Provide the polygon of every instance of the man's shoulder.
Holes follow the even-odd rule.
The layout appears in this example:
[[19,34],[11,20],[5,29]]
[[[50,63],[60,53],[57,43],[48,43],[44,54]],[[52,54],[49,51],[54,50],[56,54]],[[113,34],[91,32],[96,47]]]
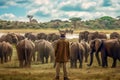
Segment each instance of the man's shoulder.
[[65,39],[59,39],[58,42],[62,42],[61,41],[65,42],[69,42],[69,40]]

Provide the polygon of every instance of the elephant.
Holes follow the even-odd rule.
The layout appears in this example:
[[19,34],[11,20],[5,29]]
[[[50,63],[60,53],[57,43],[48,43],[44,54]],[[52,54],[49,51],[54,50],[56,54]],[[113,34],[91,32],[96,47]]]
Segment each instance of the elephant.
[[2,60],[0,60],[3,65],[3,58],[2,47],[2,42],[0,42],[0,59]]
[[59,39],[60,37],[61,36],[55,33],[51,33],[47,35],[47,40],[51,42]]
[[70,29],[69,32],[71,34],[73,34],[74,30],[72,29]]
[[83,40],[80,42],[84,49],[85,50],[83,55],[85,59],[85,62],[88,62],[88,58],[90,51],[90,45],[86,42]]
[[33,32],[28,32],[23,35],[27,38],[28,36],[29,35]]
[[116,32],[114,32],[110,34],[110,39],[116,39],[116,38],[120,39],[120,34]]
[[48,34],[42,33],[38,33],[37,35],[37,39],[40,40],[41,39],[45,39],[46,41],[47,35]]
[[55,35],[55,33],[49,33],[47,36],[47,40],[51,42],[53,41],[52,38],[53,40],[53,35]]
[[60,39],[60,35],[56,34],[55,33],[52,37],[52,41],[54,41]]
[[87,42],[88,42],[88,36],[90,32],[86,31],[82,31],[84,32],[80,32],[79,35],[79,43],[82,39],[83,40]]
[[5,62],[11,61],[11,60],[13,49],[11,44],[7,42],[3,41],[4,42],[0,42],[0,53],[1,63],[3,64]]
[[77,60],[79,60],[80,66],[79,64],[79,68],[82,68],[82,64],[83,60],[84,49],[82,45],[78,42],[72,42],[70,45],[70,67],[73,68],[77,68]]
[[91,66],[93,61],[93,53],[95,52],[97,53],[95,53],[97,57],[96,57],[98,61],[98,62],[100,66],[100,61],[98,53],[100,51],[101,52],[102,66],[103,67],[107,67],[108,66],[107,57],[111,57],[113,59],[112,68],[116,67],[116,60],[118,59],[120,62],[120,40],[118,39],[112,39],[108,40],[100,39],[96,39],[92,41],[90,45],[92,50],[91,49],[90,58],[90,62],[89,66]]
[[1,36],[0,41],[1,43],[3,41],[8,42],[12,44],[17,44],[18,40],[17,36],[13,33],[9,33],[5,35],[3,35]]
[[91,32],[93,33],[89,33],[88,38],[88,42],[90,42],[90,41],[98,38],[99,39],[107,39],[107,38],[106,34],[105,34],[101,32]]
[[19,67],[24,68],[22,67],[26,67],[30,68],[31,67],[31,63],[32,57],[34,53],[35,46],[33,42],[31,40],[23,39],[25,40],[21,40],[21,41],[17,43],[16,48],[19,62]]
[[[38,45],[38,58],[40,58],[40,61],[43,63],[41,64],[48,63],[48,59],[50,55],[50,62],[53,62],[55,57],[54,56],[54,49],[52,45],[49,41],[43,40],[42,40],[38,43],[37,47]],[[45,57],[46,61],[45,63],[44,59]]]
[[68,33],[73,34],[73,32],[74,30],[70,28],[71,29],[67,29],[65,30],[67,34]]
[[24,36],[29,39],[33,41],[37,40],[37,36],[31,32],[27,33],[26,32]]
[[2,42],[2,51],[5,57],[5,62],[11,61],[11,59],[13,51],[12,45],[8,42]]
[[38,44],[44,40],[42,39],[38,40],[36,40],[34,41],[35,47],[35,54],[33,56],[33,60],[36,61],[36,58],[35,57],[37,52],[37,62],[38,61],[40,60],[40,57],[38,57],[39,56],[38,53]]
[[20,34],[14,34],[17,36],[19,42],[20,41],[25,39],[25,37]]

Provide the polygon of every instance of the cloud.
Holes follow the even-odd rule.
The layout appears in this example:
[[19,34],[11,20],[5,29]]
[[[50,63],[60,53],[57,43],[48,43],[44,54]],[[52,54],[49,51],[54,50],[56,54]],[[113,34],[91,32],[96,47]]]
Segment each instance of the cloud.
[[11,13],[4,13],[6,14],[0,15],[0,19],[13,21],[23,21],[28,22],[28,19],[25,17],[18,17]]
[[[16,7],[22,8],[27,11],[23,13],[25,14],[20,16],[19,16],[19,20],[21,16],[24,19],[26,19],[26,16],[25,18],[23,17],[27,15],[30,14],[34,16],[33,18],[37,19],[41,21],[45,21],[45,20],[47,21],[53,19],[61,19],[63,20],[68,19],[72,17],[80,17],[83,19],[81,20],[93,19],[106,15],[114,17],[117,16],[119,16],[120,12],[120,8],[119,10],[120,4],[120,0],[98,0],[100,1],[96,0],[0,0],[0,9],[3,8],[5,8],[7,10],[6,8],[13,6],[15,7],[14,11],[15,10],[19,9]],[[15,15],[14,16],[16,15],[17,12],[13,13],[11,13],[11,14],[15,14]],[[8,12],[5,13],[1,15],[4,15]],[[16,18],[17,17],[18,17],[17,15]]]
[[95,2],[86,2],[82,4],[82,8],[85,9],[95,8],[97,5],[97,3]]
[[6,13],[0,16],[1,19],[10,19],[8,20],[13,19],[16,18],[14,17],[16,16],[11,13],[8,14]]
[[35,13],[36,16],[41,17],[50,17],[50,14],[47,14],[40,11],[39,11]]

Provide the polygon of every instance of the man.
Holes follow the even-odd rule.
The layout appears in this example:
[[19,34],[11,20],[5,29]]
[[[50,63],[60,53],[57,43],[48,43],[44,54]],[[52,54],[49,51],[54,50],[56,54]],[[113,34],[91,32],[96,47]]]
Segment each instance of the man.
[[60,66],[61,64],[63,68],[64,77],[64,80],[69,80],[68,76],[67,75],[66,64],[68,61],[70,56],[69,45],[69,40],[68,42],[65,38],[65,33],[61,32],[63,33],[60,33],[60,39],[57,41],[55,50],[55,54],[56,68],[56,75],[55,80],[59,80]]

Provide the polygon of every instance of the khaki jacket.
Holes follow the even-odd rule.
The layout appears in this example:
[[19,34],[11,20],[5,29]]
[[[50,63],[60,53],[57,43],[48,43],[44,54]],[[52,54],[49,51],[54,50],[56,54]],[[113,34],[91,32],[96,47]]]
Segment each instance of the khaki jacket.
[[57,43],[56,42],[55,55],[55,61],[58,62],[62,63],[63,62],[67,62],[69,60],[70,54],[69,45],[69,41],[68,41],[65,39],[59,39]]

